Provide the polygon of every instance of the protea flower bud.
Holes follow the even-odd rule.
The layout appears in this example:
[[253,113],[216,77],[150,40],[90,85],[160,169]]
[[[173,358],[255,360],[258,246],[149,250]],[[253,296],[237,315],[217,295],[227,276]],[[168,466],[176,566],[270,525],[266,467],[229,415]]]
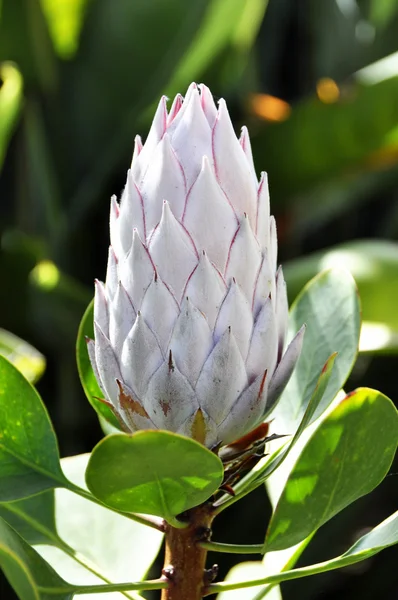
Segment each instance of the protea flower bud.
[[271,409],[287,383],[300,353],[304,330],[300,330],[284,353],[288,311],[285,281],[281,269],[277,269],[277,238],[275,220],[269,213],[269,196],[266,173],[257,182],[247,130],[243,127],[240,139],[236,138],[224,99],[217,109],[207,86],[192,84],[184,100],[179,94],[167,113],[166,98],[161,99],[145,144],[137,137],[131,166],[119,206],[114,196],[111,201],[109,257],[105,285],[97,281],[95,296],[95,340],[88,344],[91,361],[104,396],[127,431],[143,429],[165,429],[194,438],[209,447],[232,442],[256,426]]

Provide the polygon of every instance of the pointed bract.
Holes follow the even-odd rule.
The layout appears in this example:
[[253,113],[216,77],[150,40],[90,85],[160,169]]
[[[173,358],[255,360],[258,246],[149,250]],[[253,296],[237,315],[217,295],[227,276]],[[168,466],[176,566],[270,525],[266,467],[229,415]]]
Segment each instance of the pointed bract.
[[253,291],[262,260],[260,247],[251,228],[248,218],[244,216],[241,221],[239,229],[233,240],[229,254],[225,277],[228,284],[234,278],[241,288],[250,303],[253,297]]
[[131,330],[124,343],[121,355],[121,372],[123,377],[122,381],[126,382],[136,395],[138,400],[143,397],[147,389],[147,385],[151,377],[163,362],[163,356],[156,338],[139,312]]
[[214,348],[203,367],[197,382],[195,389],[201,408],[205,410],[214,421],[218,424],[224,419],[230,408],[236,399],[247,385],[247,378],[246,371],[243,360],[233,335],[230,329],[228,329]]
[[305,325],[303,325],[288,346],[286,351],[276,369],[273,375],[269,386],[267,402],[266,408],[269,413],[285,388],[293,372],[301,352],[305,330]]
[[145,219],[148,235],[149,236],[153,230],[159,223],[162,213],[163,201],[167,200],[176,218],[180,220],[182,216],[185,204],[186,194],[186,184],[184,172],[172,148],[168,134],[166,133],[156,149],[141,186],[141,191],[145,215]]
[[219,103],[219,110],[213,131],[213,158],[215,166],[217,180],[225,193],[229,201],[234,207],[240,219],[246,213],[252,226],[255,227],[256,211],[256,204],[257,188],[253,180],[253,174],[248,162],[245,154],[234,132],[225,102],[222,98]]
[[[198,261],[198,256],[192,240],[184,226],[179,223],[171,212],[168,202],[164,202],[162,216],[161,220],[151,239],[149,246],[149,250],[157,270],[162,280],[166,282],[178,300],[180,300],[187,280],[196,265]],[[184,260],[180,261],[182,255]]]
[[238,226],[238,222],[233,209],[219,187],[207,157],[204,157],[201,171],[189,193],[183,219],[184,225],[191,235],[198,251],[205,250],[210,261],[217,265],[223,271],[225,267],[232,238]]
[[194,387],[204,364],[213,346],[213,339],[211,330],[205,316],[193,305],[187,296],[182,302],[180,314],[175,324],[170,342],[170,347],[174,361],[179,369],[189,380]]
[[158,369],[151,379],[145,393],[144,406],[150,418],[158,428],[177,432],[183,423],[196,412],[199,407],[195,393],[187,379],[178,369],[174,363],[170,360],[164,362],[162,366]]

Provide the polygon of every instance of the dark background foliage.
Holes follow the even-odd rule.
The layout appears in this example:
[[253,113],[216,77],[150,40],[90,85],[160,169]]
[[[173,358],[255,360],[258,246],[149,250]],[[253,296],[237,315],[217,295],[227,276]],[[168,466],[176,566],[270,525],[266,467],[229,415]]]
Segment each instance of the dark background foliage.
[[[103,278],[105,269],[109,196],[122,190],[136,132],[145,137],[153,107],[160,95],[183,92],[192,80],[205,81],[216,97],[226,97],[237,131],[244,122],[250,129],[256,166],[269,172],[272,210],[278,222],[280,257],[286,269],[291,298],[318,269],[338,259],[351,268],[360,288],[368,335],[361,340],[361,353],[346,390],[362,385],[378,388],[395,400],[397,395],[396,375],[398,340],[398,6],[397,0],[275,0],[180,0],[0,0],[0,326],[28,341],[46,357],[47,369],[38,386],[54,422],[63,456],[89,451],[102,435],[96,417],[83,394],[76,372],[74,349],[78,323],[92,295],[94,277]],[[310,600],[398,598],[397,551],[396,547],[352,568],[282,585],[284,600]],[[340,553],[367,528],[378,523],[398,507],[398,479],[394,470],[379,488],[324,526],[299,562],[307,565]],[[270,510],[264,490],[259,490],[222,515],[216,525],[215,538],[224,541],[259,542]],[[0,333],[0,348],[23,367],[35,370],[41,359]],[[238,558],[215,557],[223,576]],[[14,598],[6,583],[0,581],[1,599]],[[344,243],[349,243],[349,257],[341,252]]]

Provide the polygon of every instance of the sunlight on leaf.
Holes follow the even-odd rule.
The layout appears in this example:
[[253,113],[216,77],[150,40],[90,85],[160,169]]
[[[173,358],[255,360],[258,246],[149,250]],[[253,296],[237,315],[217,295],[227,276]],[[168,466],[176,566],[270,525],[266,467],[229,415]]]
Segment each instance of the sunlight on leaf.
[[305,446],[292,469],[277,504],[269,525],[266,538],[265,549],[282,550],[303,540],[345,507],[372,490],[383,480],[390,467],[396,451],[398,440],[398,413],[391,401],[381,393],[367,388],[361,388],[345,397],[336,407],[318,426]]
[[40,378],[44,372],[46,364],[45,357],[30,344],[12,333],[0,328],[0,354],[6,358],[32,383],[36,383]]
[[58,0],[54,2],[54,0],[40,0],[43,12],[47,20],[51,36],[56,50],[60,57],[64,59],[71,59],[76,53],[78,49],[80,32],[83,25],[85,10],[89,0]]
[[160,516],[172,523],[179,514],[204,502],[222,485],[223,469],[220,459],[212,452],[196,441],[168,431],[146,430],[131,435],[115,434],[104,438],[94,449],[87,467],[86,478],[87,486],[96,497],[109,506],[122,511],[144,513]]
[[0,170],[4,159],[8,143],[14,129],[21,105],[23,81],[20,73],[16,66],[10,63],[0,64]]

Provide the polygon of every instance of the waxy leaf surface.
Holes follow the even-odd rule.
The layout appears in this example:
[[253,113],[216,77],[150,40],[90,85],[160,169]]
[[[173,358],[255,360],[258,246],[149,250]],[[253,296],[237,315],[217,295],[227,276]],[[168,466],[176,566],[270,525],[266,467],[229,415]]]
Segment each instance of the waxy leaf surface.
[[296,544],[315,531],[338,512],[358,498],[368,493],[378,485],[387,473],[393,459],[398,444],[398,413],[389,399],[377,391],[363,388],[357,390],[342,400],[338,405],[319,425],[305,446],[291,471],[277,504],[267,532],[265,546],[266,550],[281,550]]
[[11,501],[32,495],[50,488],[65,485],[66,481],[60,466],[57,442],[48,414],[37,392],[15,367],[0,355],[0,501]]
[[221,484],[223,476],[223,467],[219,458],[196,441],[170,432],[149,430],[138,432],[132,435],[116,434],[107,437],[96,446],[91,456],[86,473],[86,480],[89,490],[104,503],[119,510],[157,515],[171,521],[179,514],[207,500]]
[[289,322],[289,334],[290,339],[303,323],[307,324],[302,351],[292,376],[273,414],[279,429],[292,434],[297,428],[316,386],[321,371],[325,363],[332,354],[338,352],[330,380],[312,420],[318,417],[329,405],[338,392],[343,386],[351,370],[357,354],[360,326],[360,309],[359,300],[354,280],[348,271],[336,269],[323,272],[310,281],[298,297],[292,307]]

